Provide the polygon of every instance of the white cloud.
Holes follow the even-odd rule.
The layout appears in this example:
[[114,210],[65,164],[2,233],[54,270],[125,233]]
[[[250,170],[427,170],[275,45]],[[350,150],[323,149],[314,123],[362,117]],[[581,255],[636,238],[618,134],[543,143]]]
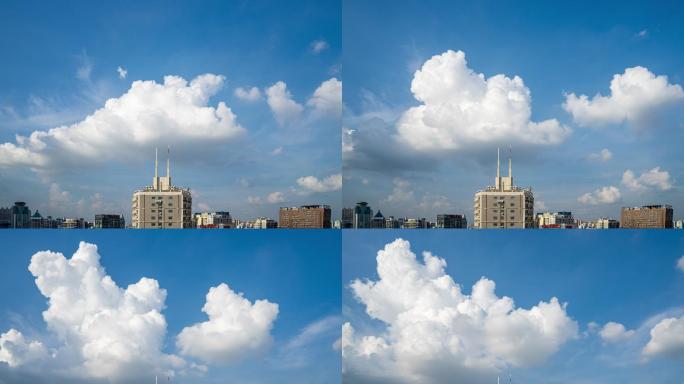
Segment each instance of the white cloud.
[[637,66],[625,69],[624,73],[614,75],[610,85],[611,94],[607,97],[597,93],[591,100],[585,95],[577,96],[573,93],[566,95],[566,100],[563,106],[565,110],[571,114],[575,122],[583,126],[600,126],[608,124],[616,124],[625,121],[641,126],[648,121],[663,108],[684,100],[684,91],[680,85],[674,84],[669,84],[667,76],[657,76],[644,67]]
[[603,341],[610,343],[614,343],[622,341],[627,339],[631,337],[635,334],[635,330],[626,330],[623,324],[618,323],[614,322],[608,322],[603,326],[599,332],[599,334]]
[[382,200],[382,203],[395,204],[399,204],[409,202],[414,200],[414,192],[410,189],[411,185],[410,185],[409,181],[397,177],[393,179],[393,190],[386,198]]
[[342,174],[334,174],[320,180],[314,176],[301,177],[297,179],[297,184],[308,191],[315,192],[328,192],[337,191],[341,189],[342,185]]
[[278,305],[265,300],[258,300],[253,303],[243,297],[242,293],[235,293],[225,283],[210,289],[206,296],[206,302],[202,309],[207,315],[209,320],[183,329],[177,337],[177,346],[182,354],[194,357],[209,363],[222,364],[229,364],[241,358],[262,352],[271,345],[272,339],[270,332],[278,313]]
[[338,315],[332,315],[317,320],[307,325],[293,338],[289,340],[285,348],[289,350],[302,348],[317,339],[322,335],[329,333],[334,329],[338,330],[337,334],[339,335],[341,320]]
[[287,89],[287,85],[283,81],[279,81],[264,91],[267,97],[267,102],[276,120],[281,126],[287,123],[298,119],[303,110],[303,107],[292,99],[292,95]]
[[614,186],[607,186],[596,190],[593,192],[589,192],[582,195],[577,199],[579,203],[592,205],[607,204],[611,204],[616,202],[620,200],[621,196],[620,190]]
[[684,254],[677,262],[677,268],[682,271],[684,272]]
[[275,148],[271,151],[271,155],[276,156],[281,155],[283,152],[283,148],[284,147],[280,146]]
[[257,87],[253,87],[249,89],[239,87],[234,90],[234,95],[240,99],[247,101],[254,102],[260,100],[262,96],[260,91]]
[[342,82],[335,78],[331,78],[331,79],[324,81],[315,91],[312,97],[307,101],[307,105],[314,108],[315,111],[336,116],[340,116],[342,111]]
[[311,51],[315,54],[318,54],[323,51],[329,48],[329,44],[324,40],[316,40],[311,43],[310,46]]
[[277,191],[269,194],[264,198],[256,196],[249,196],[247,199],[248,203],[257,205],[262,204],[274,204],[281,203],[285,201],[285,195],[281,192]]
[[0,335],[0,362],[5,362],[11,367],[15,367],[38,360],[44,360],[48,355],[46,347],[40,341],[27,341],[22,333],[14,329],[10,330]]
[[603,148],[602,150],[597,153],[593,153],[589,154],[587,158],[590,160],[596,161],[597,160],[605,162],[611,160],[613,156],[612,152],[606,148]]
[[578,325],[566,314],[566,305],[553,298],[547,302],[542,301],[529,309],[516,308],[512,298],[496,296],[494,282],[485,278],[480,279],[473,287],[470,295],[463,293],[460,286],[445,272],[446,261],[427,252],[423,252],[423,262],[418,262],[407,241],[398,238],[377,253],[377,280],[354,280],[350,286],[357,300],[365,306],[368,315],[386,325],[384,331],[376,335],[357,336],[352,325],[348,322],[343,326],[342,347],[344,376],[362,381],[371,377],[390,381],[415,383],[452,382],[457,377],[459,382],[478,383],[489,383],[497,372],[508,366],[522,367],[542,363],[559,349],[566,341],[577,337]]
[[127,70],[123,68],[120,66],[118,66],[117,71],[120,79],[125,79],[127,76]]
[[178,76],[165,76],[163,84],[152,81],[135,81],[127,92],[120,97],[107,100],[104,106],[80,122],[43,131],[34,131],[28,137],[17,136],[16,143],[0,143],[0,166],[26,165],[35,168],[59,167],[65,161],[74,166],[95,161],[117,160],[129,156],[138,156],[142,149],[161,142],[174,143],[178,147],[196,145],[197,150],[205,150],[204,145],[221,141],[228,141],[244,133],[244,129],[236,122],[236,117],[228,106],[222,101],[216,107],[208,106],[209,99],[223,86],[224,77],[206,73],[189,82]]
[[[143,278],[125,288],[118,287],[100,264],[100,256],[95,245],[81,242],[78,249],[69,260],[63,254],[46,251],[37,252],[31,259],[29,269],[41,294],[48,299],[48,308],[42,313],[47,327],[59,344],[47,354],[41,343],[35,341],[27,343],[20,334],[11,331],[3,335],[3,360],[31,369],[35,364],[26,364],[32,359],[48,359],[54,372],[44,374],[86,378],[101,378],[116,382],[157,373],[171,376],[187,367],[187,363],[179,357],[162,353],[163,341],[166,330],[166,320],[162,313],[167,292],[160,288],[156,280]],[[6,350],[7,340],[12,340],[13,347]]]
[[684,316],[678,318],[674,317],[663,319],[650,330],[650,339],[646,346],[642,350],[643,355],[647,357],[656,357],[663,356],[675,358],[684,358]]
[[635,37],[642,39],[648,36],[648,31],[645,29],[644,29],[635,34]]
[[54,209],[60,208],[66,206],[70,204],[71,197],[69,192],[62,190],[59,184],[55,183],[51,183],[49,190],[49,206]]
[[482,74],[476,73],[467,66],[465,55],[462,51],[455,52],[450,50],[427,60],[420,70],[416,71],[411,86],[412,92],[421,105],[406,110],[397,123],[397,128],[400,138],[414,148],[420,150],[453,150],[466,149],[475,145],[492,145],[496,143],[518,143],[530,145],[549,145],[561,143],[571,133],[570,129],[561,125],[557,120],[553,119],[537,122],[530,121],[531,113],[531,94],[520,77],[510,78],[500,74],[487,78]]
[[637,178],[632,170],[627,170],[623,173],[622,184],[632,191],[636,191],[645,190],[651,187],[657,188],[661,190],[668,190],[672,188],[669,172],[660,170],[660,167],[656,167],[643,173]]

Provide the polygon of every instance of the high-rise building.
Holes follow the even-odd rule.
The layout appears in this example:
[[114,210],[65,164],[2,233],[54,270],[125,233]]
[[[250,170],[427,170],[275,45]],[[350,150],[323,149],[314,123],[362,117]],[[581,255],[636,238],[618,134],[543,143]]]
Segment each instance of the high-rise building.
[[176,228],[192,228],[192,198],[190,190],[176,187],[172,185],[170,173],[170,158],[167,158],[167,172],[165,177],[158,177],[158,163],[157,154],[155,149],[155,171],[152,185],[134,192],[132,200],[131,228],[169,229]]
[[611,218],[598,218],[594,224],[594,228],[599,229],[611,229],[618,228],[620,227],[620,223],[616,220]]
[[623,207],[621,211],[621,218],[620,220],[621,228],[673,228],[673,208],[668,205],[648,205],[641,207]]
[[59,228],[64,229],[83,229],[88,228],[89,224],[82,218],[66,218],[61,221]]
[[254,221],[253,226],[254,229],[269,229],[276,228],[278,227],[278,223],[274,220],[270,218],[264,217],[259,217]]
[[438,214],[435,227],[438,228],[467,228],[467,219],[465,215],[459,214]]
[[534,198],[531,188],[521,188],[514,185],[512,175],[512,161],[509,156],[509,168],[507,177],[500,177],[500,167],[499,152],[497,149],[497,174],[495,180],[495,184],[477,192],[474,198],[474,228],[498,228],[502,229],[515,228],[534,228]]
[[371,220],[370,224],[370,228],[379,229],[384,229],[385,227],[385,219],[381,211],[379,210],[378,210]]
[[325,205],[306,205],[298,207],[281,207],[279,211],[279,219],[278,224],[279,228],[331,228],[331,210],[329,206]]
[[228,211],[219,211],[217,212],[209,212],[195,213],[193,220],[193,226],[197,228],[233,228],[233,219]]
[[354,209],[353,224],[353,228],[370,228],[370,224],[373,213],[371,208],[367,202],[358,202]]
[[354,226],[354,208],[343,208],[342,211],[342,215],[340,224],[341,228],[353,228]]
[[561,211],[559,212],[550,212],[538,213],[536,216],[536,226],[539,228],[576,228],[576,222],[572,215],[572,213],[568,211]]
[[31,211],[25,202],[18,201],[13,206],[5,208],[0,208],[0,228],[31,228]]
[[116,229],[125,228],[125,219],[123,215],[111,214],[96,214],[93,226],[94,228],[103,229]]

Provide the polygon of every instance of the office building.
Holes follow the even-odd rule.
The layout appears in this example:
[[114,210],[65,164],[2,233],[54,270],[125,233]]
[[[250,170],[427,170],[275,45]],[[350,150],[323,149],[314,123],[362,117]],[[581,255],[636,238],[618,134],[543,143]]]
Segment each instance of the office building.
[[343,208],[342,211],[342,215],[340,223],[340,227],[343,228],[353,228],[354,226],[354,208]]
[[193,226],[197,228],[233,228],[233,219],[228,211],[219,211],[217,212],[208,212],[196,213],[193,218]]
[[562,211],[560,212],[550,212],[538,213],[535,219],[537,228],[541,228],[576,228],[576,222],[572,215],[572,213],[568,211]]
[[99,229],[118,229],[125,228],[125,219],[123,215],[111,214],[96,214],[95,217],[93,227]]
[[611,229],[618,228],[620,227],[620,223],[616,220],[611,218],[598,218],[594,224],[594,228],[599,229]]
[[367,202],[358,202],[354,209],[353,224],[353,228],[361,229],[362,228],[370,228],[370,223],[373,216],[373,212],[371,208]]
[[259,217],[254,221],[253,226],[254,229],[267,229],[278,228],[278,223],[274,220],[270,218],[264,217]]
[[525,228],[534,228],[534,198],[531,188],[521,188],[514,185],[512,175],[512,161],[509,156],[509,168],[507,177],[500,177],[500,169],[499,152],[497,149],[497,173],[494,186],[490,186],[476,193],[474,199],[474,228],[498,228],[502,229]]
[[668,205],[648,205],[641,207],[623,207],[621,211],[621,216],[620,223],[622,228],[673,228],[673,208]]
[[172,185],[170,173],[170,159],[167,157],[167,169],[165,177],[159,177],[157,155],[155,150],[155,170],[152,185],[134,192],[132,200],[131,228],[174,229],[192,227],[192,198],[190,190],[176,187]]
[[384,229],[385,227],[385,219],[381,211],[379,210],[378,210],[371,220],[370,224],[370,228],[377,229]]
[[17,229],[24,228],[31,228],[31,211],[25,202],[18,201],[12,207],[0,208],[0,228],[13,228]]
[[304,205],[306,206],[294,207],[281,207],[279,213],[279,219],[278,224],[279,228],[331,228],[331,211],[329,206],[325,205]]
[[467,228],[467,220],[465,215],[457,214],[441,214],[437,215],[435,227],[444,229],[457,228]]

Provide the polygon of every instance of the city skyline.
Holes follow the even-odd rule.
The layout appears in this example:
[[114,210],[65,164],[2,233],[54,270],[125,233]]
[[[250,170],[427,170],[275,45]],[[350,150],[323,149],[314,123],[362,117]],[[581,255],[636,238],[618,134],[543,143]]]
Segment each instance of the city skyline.
[[678,213],[684,209],[684,196],[680,182],[684,177],[684,165],[679,144],[684,140],[684,71],[684,55],[679,48],[684,42],[679,21],[684,16],[681,7],[664,1],[653,4],[628,3],[617,9],[609,5],[581,2],[559,5],[536,1],[524,5],[487,2],[450,4],[441,2],[436,8],[412,0],[397,8],[385,2],[370,3],[351,0],[342,11],[346,26],[343,32],[344,66],[343,207],[363,200],[396,216],[431,217],[444,212],[466,213],[472,223],[471,201],[473,190],[487,185],[495,166],[492,154],[497,147],[512,148],[518,185],[534,187],[535,211],[572,211],[576,217],[618,217],[620,207],[670,203]]
[[198,8],[188,3],[130,3],[126,8],[111,4],[96,6],[84,1],[66,5],[21,3],[8,4],[1,17],[0,50],[7,52],[0,81],[0,195],[5,205],[21,200],[50,215],[88,217],[100,212],[123,213],[130,223],[130,195],[121,191],[134,191],[148,180],[154,148],[172,146],[175,183],[193,188],[196,211],[230,211],[239,217],[273,216],[280,205],[302,205],[314,200],[340,209],[341,177],[339,153],[341,96],[339,14],[329,2],[300,1],[285,5],[262,2],[238,3],[209,2]]

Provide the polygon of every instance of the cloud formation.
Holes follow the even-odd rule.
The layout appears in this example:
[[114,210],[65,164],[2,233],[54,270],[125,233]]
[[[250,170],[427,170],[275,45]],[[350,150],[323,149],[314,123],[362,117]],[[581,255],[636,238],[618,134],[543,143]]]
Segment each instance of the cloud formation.
[[120,66],[118,66],[117,71],[118,74],[120,79],[125,79],[127,76],[127,70],[123,68]]
[[246,131],[237,122],[236,116],[223,101],[215,107],[208,105],[210,99],[222,86],[225,80],[223,76],[211,74],[203,74],[189,82],[179,76],[166,76],[161,84],[154,81],[135,81],[127,92],[120,97],[107,100],[104,106],[78,123],[54,128],[44,131],[34,131],[28,136],[17,136],[16,143],[0,143],[0,166],[12,166],[23,165],[37,168],[60,167],[66,161],[72,164],[116,160],[129,155],[138,155],[140,149],[161,142],[175,142],[179,146],[195,144],[207,144],[219,141],[225,142],[241,135]]
[[589,160],[593,160],[594,161],[599,160],[605,162],[611,160],[613,155],[611,151],[606,148],[603,148],[602,150],[597,153],[591,153],[588,157]]
[[600,126],[625,122],[641,126],[649,122],[660,112],[665,108],[684,101],[684,91],[679,84],[670,84],[666,75],[657,76],[646,68],[638,66],[625,69],[624,74],[615,74],[610,84],[610,96],[604,96],[599,93],[590,99],[585,95],[576,96],[573,92],[567,95],[563,108],[572,115],[574,121],[581,126]]
[[277,191],[269,194],[264,198],[257,196],[248,196],[247,200],[249,204],[257,204],[255,205],[264,204],[275,204],[280,203],[285,201],[285,195],[281,192]]
[[629,190],[636,191],[642,191],[651,188],[656,188],[662,190],[668,190],[672,188],[669,172],[660,170],[660,167],[656,167],[646,172],[644,172],[638,177],[635,176],[634,172],[630,170],[626,170],[623,174],[621,183],[626,186]]
[[599,332],[599,334],[603,341],[610,343],[614,343],[625,340],[631,337],[635,334],[635,330],[626,330],[623,324],[618,323],[614,322],[608,322],[603,326]]
[[315,40],[310,44],[310,48],[311,50],[314,54],[318,54],[323,51],[329,48],[329,44],[324,40]]
[[650,334],[650,340],[643,349],[642,354],[647,357],[667,357],[680,359],[684,358],[684,316],[678,318],[674,317],[667,318],[662,320],[651,329]]
[[426,61],[420,70],[416,71],[410,87],[414,97],[422,104],[404,111],[397,124],[397,130],[401,139],[414,148],[422,151],[443,150],[455,151],[474,146],[493,145],[497,143],[509,143],[531,145],[553,145],[564,141],[571,133],[570,129],[561,125],[555,118],[539,122],[531,122],[531,93],[519,76],[511,78],[501,74],[487,78],[482,74],[475,73],[467,64],[464,52],[449,50]]
[[677,265],[676,263],[677,268],[683,272],[684,272],[684,255],[677,261]]
[[267,102],[278,124],[282,126],[298,119],[303,110],[302,106],[292,99],[292,95],[287,88],[286,82],[280,81],[265,89],[267,99]]
[[253,87],[248,89],[247,88],[237,87],[234,92],[235,96],[244,101],[253,102],[257,101],[261,99],[261,92],[257,87]]
[[620,191],[617,187],[613,186],[607,186],[596,190],[593,192],[589,192],[582,195],[577,199],[579,203],[591,205],[610,204],[617,202],[621,199],[621,195]]
[[207,321],[184,328],[177,337],[176,345],[182,354],[200,359],[205,362],[215,364],[228,364],[257,353],[262,352],[270,346],[272,341],[270,332],[279,310],[278,305],[265,300],[258,300],[253,303],[243,297],[243,293],[235,293],[225,284],[210,288],[206,296],[206,303],[201,310],[209,316]]
[[385,324],[384,330],[378,335],[358,335],[350,323],[344,323],[342,337],[343,375],[350,380],[383,381],[418,383],[445,382],[474,383],[488,383],[497,372],[508,366],[522,367],[542,363],[569,340],[577,337],[578,325],[566,314],[566,306],[553,297],[547,302],[542,301],[528,309],[516,308],[513,298],[496,296],[494,282],[483,277],[474,285],[470,295],[463,293],[460,286],[445,272],[446,261],[427,252],[423,252],[423,262],[418,262],[408,242],[398,238],[378,252],[377,259],[378,280],[354,280],[350,286],[357,300],[364,305],[369,316]]
[[44,360],[48,355],[46,347],[39,341],[27,341],[22,333],[14,329],[10,330],[0,335],[0,362],[5,362],[11,367],[15,367],[38,360]]
[[337,191],[342,188],[342,173],[337,173],[320,180],[314,176],[301,177],[297,179],[297,184],[303,188],[307,191],[314,192],[326,192]]
[[331,78],[331,79],[324,81],[315,91],[312,97],[307,102],[307,106],[313,107],[315,111],[322,114],[330,114],[334,116],[341,116],[342,110],[342,82],[335,78]]

